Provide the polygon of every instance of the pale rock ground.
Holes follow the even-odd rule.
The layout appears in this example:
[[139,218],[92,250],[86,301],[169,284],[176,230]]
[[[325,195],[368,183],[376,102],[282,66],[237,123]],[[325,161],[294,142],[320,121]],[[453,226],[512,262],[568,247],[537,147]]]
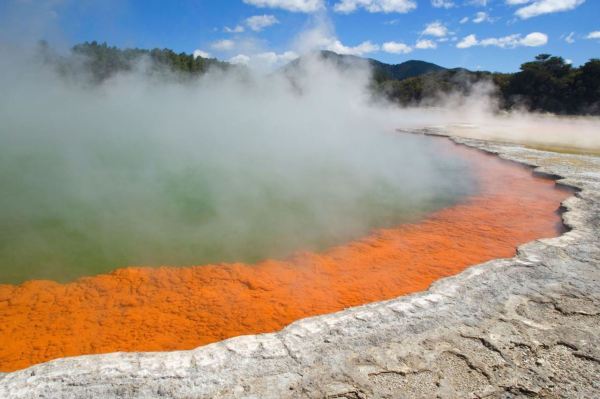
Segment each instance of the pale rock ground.
[[353,398],[600,398],[600,157],[560,154],[527,149],[520,146],[463,139],[454,139],[467,145],[498,154],[503,158],[539,167],[535,171],[558,177],[558,182],[581,190],[564,202],[564,223],[573,230],[558,238],[538,240],[521,246],[516,257],[491,261],[471,268],[456,276],[439,281],[425,292],[299,321],[277,333],[240,337],[188,351],[165,353],[122,353],[61,359],[0,377],[0,398]]

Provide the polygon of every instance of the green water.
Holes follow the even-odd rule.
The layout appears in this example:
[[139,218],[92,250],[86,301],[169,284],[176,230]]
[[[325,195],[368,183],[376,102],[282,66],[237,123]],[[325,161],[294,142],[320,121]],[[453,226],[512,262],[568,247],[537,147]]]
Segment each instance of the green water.
[[[254,262],[267,258],[285,257],[299,250],[321,250],[368,234],[373,228],[394,226],[400,223],[417,220],[432,211],[454,203],[474,189],[466,163],[445,151],[438,143],[425,138],[401,136],[387,139],[389,153],[401,158],[408,148],[411,159],[373,168],[368,164],[382,161],[362,159],[354,169],[346,162],[297,159],[260,165],[264,158],[242,157],[221,162],[217,158],[185,160],[170,156],[160,159],[155,151],[132,150],[141,147],[95,143],[91,151],[68,153],[70,143],[22,143],[0,147],[0,182],[2,189],[0,200],[0,283],[18,283],[31,279],[49,279],[63,282],[132,265],[171,265],[180,266],[233,261]],[[416,178],[420,169],[427,169],[427,173]],[[416,162],[414,152],[422,153]]]

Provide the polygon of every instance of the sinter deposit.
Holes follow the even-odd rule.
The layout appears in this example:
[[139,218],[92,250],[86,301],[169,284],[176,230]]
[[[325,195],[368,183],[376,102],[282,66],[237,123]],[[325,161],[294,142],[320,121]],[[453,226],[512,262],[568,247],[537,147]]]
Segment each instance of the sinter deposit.
[[456,276],[439,281],[425,292],[296,322],[278,333],[235,338],[191,351],[164,353],[121,353],[59,360],[3,376],[0,380],[0,396],[10,398],[50,397],[55,398],[119,398],[128,397],[201,398],[238,397],[275,398],[295,397],[364,398],[370,397],[443,398],[470,397],[502,398],[521,397],[571,397],[594,398],[600,396],[600,243],[600,157],[551,153],[516,146],[461,139],[465,144],[499,154],[504,158],[540,167],[536,171],[556,176],[559,182],[582,190],[564,202],[563,220],[571,230],[557,238],[537,240],[520,247],[515,258],[494,260],[471,268]]

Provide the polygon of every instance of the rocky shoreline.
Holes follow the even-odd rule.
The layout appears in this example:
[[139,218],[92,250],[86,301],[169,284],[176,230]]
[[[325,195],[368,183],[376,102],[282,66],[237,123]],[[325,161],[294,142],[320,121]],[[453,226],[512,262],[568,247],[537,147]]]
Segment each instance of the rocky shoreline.
[[188,351],[157,353],[120,353],[62,359],[0,376],[0,398],[218,398],[223,397],[278,398],[294,397],[325,398],[496,398],[539,397],[600,398],[600,157],[544,152],[515,145],[454,138],[456,142],[496,154],[503,158],[536,167],[535,172],[553,176],[561,184],[573,187],[579,191],[563,203],[563,221],[570,231],[557,238],[537,240],[521,246],[514,258],[496,260],[472,267],[458,275],[438,281],[426,292],[349,309],[342,312],[301,320],[276,333],[240,337]]

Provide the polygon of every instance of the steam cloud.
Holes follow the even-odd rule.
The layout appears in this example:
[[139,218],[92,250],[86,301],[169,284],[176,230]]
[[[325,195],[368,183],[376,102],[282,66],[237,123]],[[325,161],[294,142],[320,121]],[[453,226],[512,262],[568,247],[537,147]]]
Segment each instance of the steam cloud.
[[[369,89],[370,71],[366,63],[349,64],[343,70],[317,57],[307,57],[292,78],[283,73],[265,74],[212,71],[192,82],[183,83],[146,73],[148,65],[142,61],[133,72],[122,73],[98,85],[86,81],[85,70],[67,79],[36,55],[0,44],[0,183],[4,189],[0,201],[0,261],[18,271],[0,278],[19,282],[27,276],[71,278],[81,274],[78,264],[90,265],[84,275],[133,264],[196,264],[221,261],[254,261],[269,256],[284,256],[298,249],[317,249],[366,234],[372,228],[412,220],[433,209],[453,202],[474,189],[464,162],[439,151],[418,137],[400,137],[394,130],[439,126],[456,135],[565,147],[600,149],[600,124],[597,118],[564,118],[520,112],[500,113],[495,105],[493,89],[486,84],[473,86],[469,95],[449,95],[431,103],[402,109],[372,95]],[[298,48],[309,49],[316,42],[333,41],[331,27],[319,22],[316,28],[298,37]]]
[[198,264],[217,261],[256,260],[269,256],[285,256],[297,249],[316,249],[367,234],[369,229],[415,219],[423,213],[452,202],[471,189],[463,161],[444,154],[431,154],[435,149],[418,137],[402,137],[395,133],[404,116],[392,106],[372,105],[367,89],[370,72],[360,65],[343,71],[315,59],[305,62],[301,72],[291,80],[282,73],[268,76],[215,71],[186,84],[145,74],[143,62],[135,72],[121,74],[97,86],[83,78],[65,79],[38,58],[11,54],[0,61],[0,181],[4,194],[0,199],[2,228],[2,264],[22,266],[44,276],[77,276],[79,263],[98,272],[133,264]]
[[[550,114],[533,113],[522,110],[504,111],[499,111],[496,100],[495,89],[491,83],[479,83],[472,86],[468,95],[451,95],[438,98],[431,109],[433,124],[429,127],[434,127],[435,123],[446,132],[453,135],[479,139],[511,142],[540,147],[561,150],[571,150],[580,152],[600,153],[600,118],[588,116],[558,116]],[[410,112],[418,114],[424,110],[417,108]]]
[[[546,146],[595,152],[600,152],[600,117],[560,117],[549,114],[532,113],[522,110],[503,112],[499,110],[495,88],[492,83],[481,82],[469,85],[467,81],[466,86],[470,86],[466,93],[456,93],[429,98],[416,105],[402,109],[396,107],[393,118],[397,128],[404,129],[431,127],[441,128],[452,135],[491,140],[507,141],[540,146]],[[317,49],[327,49],[339,52],[352,53],[331,45],[337,41],[333,26],[326,14],[322,13],[314,18],[309,28],[299,34],[294,44],[300,54]]]

